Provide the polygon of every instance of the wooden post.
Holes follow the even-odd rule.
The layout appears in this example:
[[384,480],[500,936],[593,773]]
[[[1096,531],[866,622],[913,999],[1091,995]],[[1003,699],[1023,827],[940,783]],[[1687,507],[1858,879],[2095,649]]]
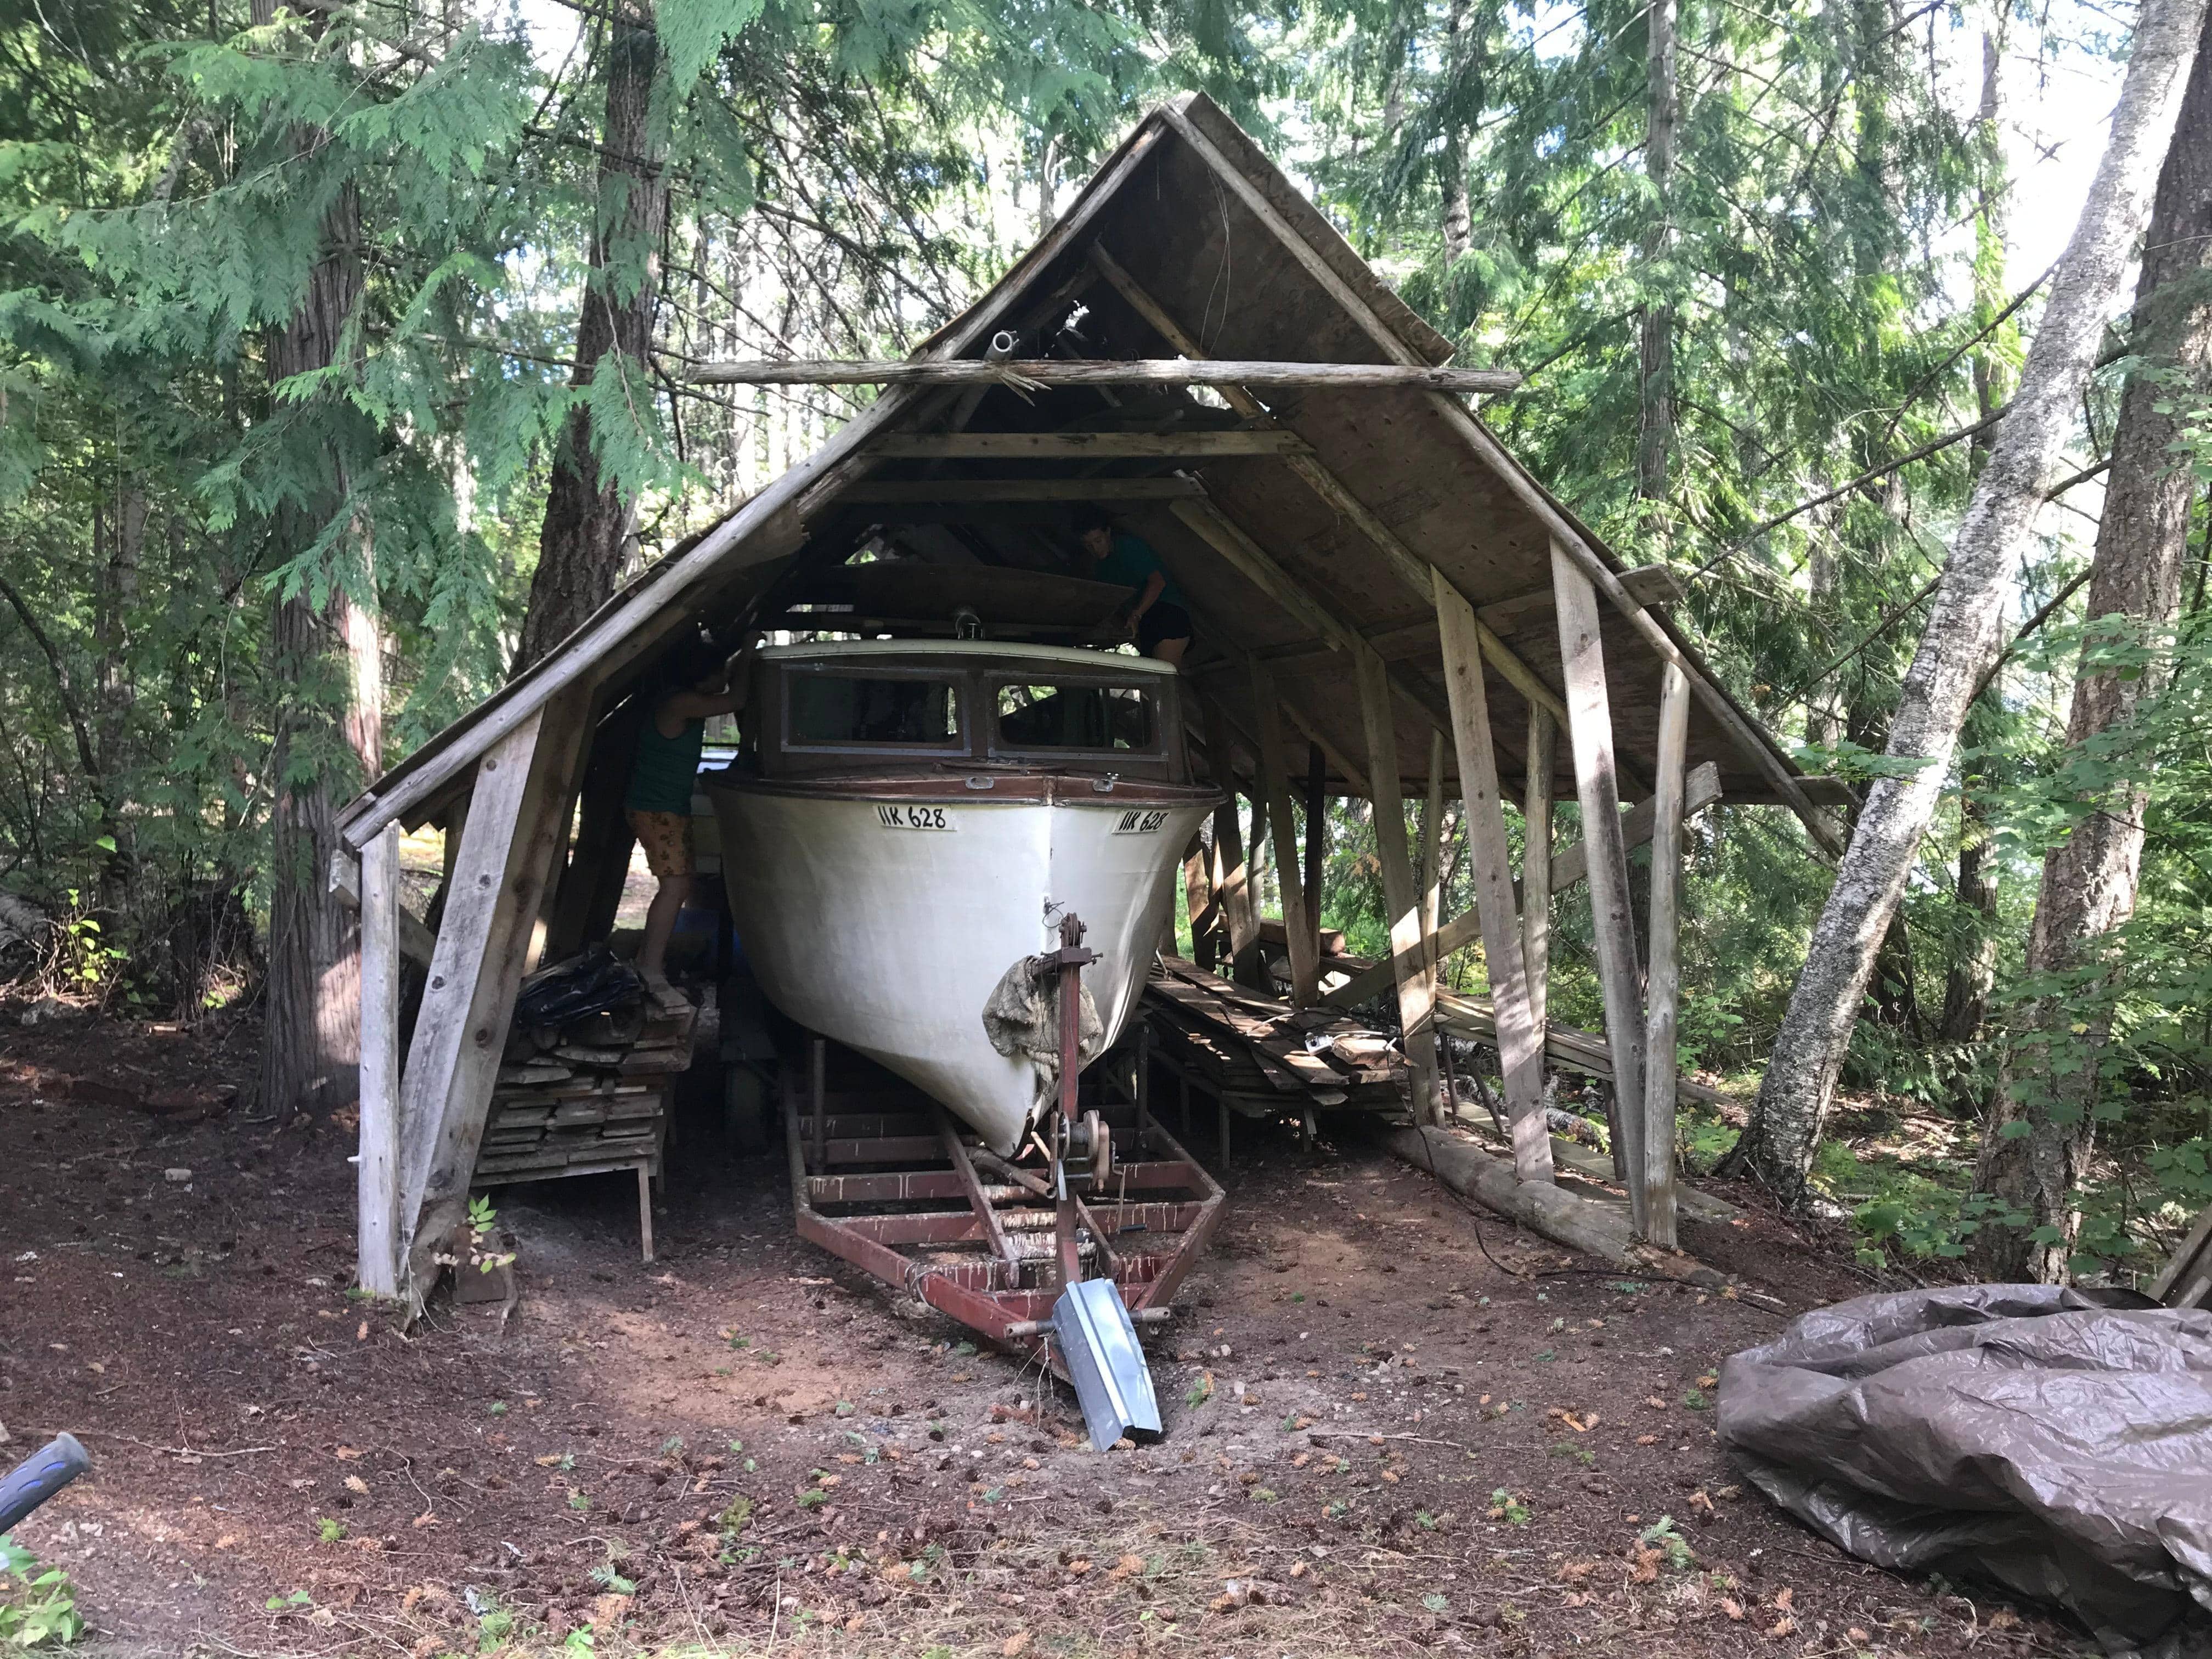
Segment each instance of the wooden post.
[[1676,1248],[1675,1143],[1677,1018],[1680,990],[1679,908],[1687,724],[1691,691],[1686,675],[1671,662],[1663,670],[1656,772],[1656,823],[1651,846],[1650,907],[1644,1057],[1645,1177],[1648,1217],[1643,1237],[1656,1247]]
[[810,1039],[810,1073],[811,1133],[815,1173],[828,1174],[827,1149],[826,1039],[817,1035]]
[[1643,1073],[1644,1012],[1613,745],[1613,732],[1595,588],[1556,538],[1552,545],[1555,602],[1569,712],[1569,732],[1587,856],[1596,957],[1614,1077],[1613,1129],[1615,1165],[1630,1193],[1633,1227],[1640,1236],[1647,1224]]
[[1537,1046],[1540,1094],[1548,1024],[1548,972],[1551,917],[1554,782],[1558,724],[1547,710],[1532,706],[1529,711],[1524,801],[1524,855],[1521,898],[1524,966],[1531,1030]]
[[402,1086],[401,1233],[409,1250],[408,1286],[417,1296],[430,1287],[432,1255],[462,1214],[521,975],[586,728],[579,702],[590,693],[580,686],[521,722],[488,751],[480,764]]
[[1439,573],[1434,585],[1444,672],[1451,704],[1477,914],[1485,946],[1514,1154],[1515,1177],[1521,1182],[1548,1182],[1553,1178],[1550,1142],[1542,1097],[1542,1035],[1532,1019],[1522,927],[1514,899],[1512,872],[1478,636],[1470,605]]
[[363,846],[361,856],[361,945],[357,1276],[362,1291],[380,1297],[396,1297],[400,1292],[400,1259],[398,1248],[400,1079],[398,1038],[399,1005],[399,826],[393,823]]
[[1206,732],[1209,762],[1216,786],[1224,793],[1224,802],[1215,809],[1213,890],[1226,939],[1231,971],[1256,933],[1244,851],[1227,719],[1217,699],[1201,693],[1199,699]]
[[1420,947],[1419,897],[1407,842],[1396,733],[1386,667],[1379,654],[1363,644],[1353,653],[1367,751],[1374,822],[1384,886],[1413,1111],[1416,1123],[1434,1123],[1437,1115],[1437,1077],[1433,1016],[1433,983],[1424,969]]
[[1259,937],[1260,922],[1264,912],[1264,891],[1268,851],[1268,811],[1261,784],[1255,775],[1249,802],[1249,830],[1243,841],[1245,854],[1243,906],[1249,925],[1243,945],[1235,946],[1230,978],[1264,994],[1273,995],[1273,982],[1265,968],[1265,951]]
[[583,777],[580,819],[573,852],[558,882],[544,951],[547,962],[563,960],[611,929],[634,841],[623,805],[635,756],[635,741],[645,714],[646,698],[633,696],[599,723],[589,744]]
[[1260,757],[1261,785],[1267,800],[1292,983],[1292,1000],[1297,1007],[1310,1006],[1318,999],[1318,938],[1310,921],[1291,810],[1281,723],[1271,670],[1255,656],[1250,664]]
[[1422,938],[1432,976],[1440,976],[1442,963],[1436,935],[1441,915],[1441,890],[1443,842],[1443,822],[1444,808],[1443,781],[1445,747],[1442,732],[1431,732],[1426,795],[1424,811],[1420,872]]
[[1304,887],[1316,961],[1319,957],[1327,839],[1326,758],[1319,743],[1309,742],[1305,785],[1304,866]]
[[1207,863],[1208,851],[1202,837],[1194,831],[1183,855],[1185,908],[1192,932],[1192,959],[1202,967],[1211,968],[1212,953],[1209,935],[1210,926],[1205,914],[1212,896]]

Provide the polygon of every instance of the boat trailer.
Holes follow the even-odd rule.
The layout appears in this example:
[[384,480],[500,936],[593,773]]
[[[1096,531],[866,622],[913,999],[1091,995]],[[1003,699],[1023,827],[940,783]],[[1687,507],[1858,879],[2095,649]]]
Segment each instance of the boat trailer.
[[1102,1450],[1122,1437],[1158,1438],[1161,1419],[1134,1327],[1166,1320],[1173,1294],[1206,1244],[1224,1203],[1224,1190],[1150,1112],[1151,1030],[1139,1018],[1135,1038],[1079,1075],[1080,969],[1097,957],[1082,945],[1084,925],[1072,915],[1061,921],[1060,948],[1029,963],[1053,987],[1060,1060],[1057,1095],[1015,1158],[1002,1158],[981,1145],[940,1105],[866,1058],[811,1033],[783,1061],[781,1097],[799,1236],[953,1317],[994,1344],[1041,1364],[1075,1386],[1094,1443]]

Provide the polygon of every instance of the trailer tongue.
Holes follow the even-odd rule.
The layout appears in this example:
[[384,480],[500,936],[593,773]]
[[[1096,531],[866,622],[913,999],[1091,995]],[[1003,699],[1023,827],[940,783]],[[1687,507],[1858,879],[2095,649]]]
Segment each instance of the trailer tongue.
[[860,1055],[814,1036],[782,1066],[784,1113],[799,1236],[957,1319],[992,1342],[1041,1362],[1075,1387],[1095,1445],[1159,1436],[1161,1417],[1135,1327],[1164,1319],[1175,1291],[1204,1249],[1224,1201],[1221,1188],[1150,1113],[1149,1030],[1080,1076],[1080,973],[1095,957],[1082,946],[1083,924],[1072,915],[1062,921],[1060,949],[1030,961],[1054,1007],[1059,1037],[1058,1091],[1013,1158],[984,1148],[941,1107]]

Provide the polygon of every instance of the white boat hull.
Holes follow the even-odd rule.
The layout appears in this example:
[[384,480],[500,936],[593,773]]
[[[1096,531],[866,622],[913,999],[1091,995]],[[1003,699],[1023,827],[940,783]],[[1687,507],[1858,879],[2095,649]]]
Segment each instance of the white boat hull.
[[1209,809],[1201,799],[1142,805],[1065,784],[1074,799],[918,801],[749,786],[710,790],[722,832],[724,878],[740,945],[768,998],[787,1017],[874,1060],[950,1108],[1003,1156],[1017,1149],[1032,1117],[1037,1079],[1027,1059],[999,1054],[987,1036],[981,1013],[994,987],[1016,960],[1057,948],[1060,917],[1073,910],[1086,926],[1085,945],[1101,957],[1083,973],[1110,1043],[1135,1006],[1157,945],[1171,918],[1180,854]]

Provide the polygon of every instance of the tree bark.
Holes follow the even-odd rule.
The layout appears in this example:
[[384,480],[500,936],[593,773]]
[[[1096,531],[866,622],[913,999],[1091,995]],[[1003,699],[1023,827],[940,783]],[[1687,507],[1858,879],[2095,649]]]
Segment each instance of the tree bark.
[[[1647,278],[1666,256],[1670,241],[1670,206],[1678,113],[1674,0],[1652,0],[1648,10],[1646,173],[1655,198],[1655,220],[1644,245]],[[1642,311],[1639,332],[1639,424],[1638,460],[1638,495],[1654,501],[1665,498],[1674,433],[1673,391],[1673,310],[1667,303],[1647,301]]]
[[1815,929],[1749,1122],[1728,1167],[1756,1174],[1788,1202],[1800,1201],[1874,962],[1948,775],[1960,731],[1975,692],[2004,644],[2006,592],[2039,509],[2046,477],[2075,424],[2075,410],[2100,346],[2106,316],[2147,216],[2153,184],[2172,133],[2205,15],[2205,0],[2145,0],[2109,142],[2079,223],[2056,272],[2016,396],[1954,539],[1924,634],[1902,687],[1886,751],[1902,773],[1874,782]]
[[1961,788],[1961,830],[1954,902],[1957,913],[1954,939],[1939,1031],[1940,1039],[1949,1043],[1972,1042],[1980,1036],[1994,980],[1996,946],[1996,886],[1986,867],[1989,831],[1988,806],[1984,793],[1968,779]]
[[[1976,1184],[2002,1202],[2005,1218],[1988,1221],[1975,1237],[1976,1265],[1988,1279],[2065,1283],[2078,1226],[2075,1198],[2094,1146],[2100,1054],[2111,1035],[2106,979],[2121,969],[2108,939],[2135,908],[2148,794],[2140,775],[2125,775],[2077,802],[2081,818],[2067,838],[2046,852],[2025,968],[2029,982],[2043,985],[2006,1060]],[[2175,453],[2182,442],[2172,386],[2138,372],[2124,389],[2085,611],[2103,635],[2155,646],[2178,614],[2193,491],[2192,470]],[[2212,309],[2192,288],[2212,261],[2212,54],[2200,46],[2154,203],[2135,301],[2130,346],[2151,367],[2179,370],[2199,391],[2212,368]],[[2155,654],[2148,669],[2131,676],[2084,661],[2074,685],[2067,747],[2075,757],[2130,722],[2167,679]]]
[[1470,29],[1470,0],[1452,0],[1448,10],[1446,54],[1448,75],[1443,94],[1449,112],[1443,124],[1443,144],[1438,163],[1441,205],[1441,232],[1446,270],[1449,270],[1469,251],[1472,242],[1472,211],[1466,175],[1467,129],[1455,112],[1462,100],[1462,85],[1467,69]]
[[[359,939],[357,921],[328,893],[327,870],[338,844],[334,804],[381,769],[380,653],[374,614],[358,606],[345,584],[334,580],[321,607],[305,589],[278,601],[273,634],[272,678],[291,689],[278,706],[272,756],[271,892],[261,1097],[264,1108],[284,1118],[312,1105],[335,1105],[354,1097],[359,1059]],[[268,343],[270,385],[336,362],[343,326],[361,299],[364,280],[358,192],[349,183],[331,204],[322,227],[323,252],[291,322]],[[289,561],[307,548],[347,501],[349,479],[341,455],[332,447],[325,453],[329,471],[314,499],[280,509],[273,528],[281,558]],[[320,131],[302,129],[294,141],[303,155],[328,141]],[[363,529],[359,552],[364,582],[374,565]]]
[[[589,386],[604,359],[618,352],[623,373],[639,375],[649,360],[660,276],[660,250],[668,209],[661,149],[650,118],[649,102],[660,53],[650,8],[635,0],[611,16],[606,52],[606,100],[597,187],[597,210],[584,301],[578,327],[571,385]],[[549,653],[611,596],[620,577],[634,506],[599,466],[589,412],[579,408],[565,423],[552,466],[539,553],[512,672],[520,673]],[[641,380],[637,397],[654,395]]]

